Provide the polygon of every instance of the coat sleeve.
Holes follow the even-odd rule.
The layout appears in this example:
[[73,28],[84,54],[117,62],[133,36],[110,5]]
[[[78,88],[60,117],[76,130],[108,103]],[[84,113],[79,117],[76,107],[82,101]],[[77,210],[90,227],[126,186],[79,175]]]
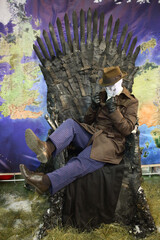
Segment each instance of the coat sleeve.
[[[86,123],[90,125],[91,124],[95,121],[96,116],[99,109],[99,106],[101,105],[97,104],[97,106],[94,104],[92,102],[86,113],[84,117],[84,123]],[[99,97],[101,102],[105,102],[107,97],[106,91],[104,89],[99,93]]]
[[98,107],[95,109],[92,108],[92,104],[91,104],[86,113],[84,117],[84,123],[89,124],[89,125],[93,123],[96,117],[97,111],[98,111]]
[[115,110],[114,112],[109,114],[109,116],[112,120],[114,127],[125,136],[129,135],[135,127],[135,126],[137,119],[138,101],[136,98],[133,98],[129,103],[126,110],[124,114],[121,113],[119,109]]

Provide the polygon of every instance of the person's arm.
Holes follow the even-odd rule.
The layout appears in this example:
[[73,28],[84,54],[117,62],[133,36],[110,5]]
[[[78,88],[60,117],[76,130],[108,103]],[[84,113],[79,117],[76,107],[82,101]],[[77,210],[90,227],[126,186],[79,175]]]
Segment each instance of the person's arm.
[[94,109],[92,108],[92,104],[91,104],[86,113],[84,117],[84,123],[91,124],[94,122],[96,115],[98,109]]
[[84,123],[91,124],[93,123],[96,117],[97,109],[98,111],[100,101],[99,97],[99,93],[98,93],[92,98],[92,102],[86,113],[84,117]]
[[125,136],[129,135],[135,127],[135,126],[137,119],[138,101],[136,98],[134,98],[130,100],[130,101],[127,105],[126,110],[124,114],[124,116],[117,107],[116,104],[112,98],[110,101],[110,103],[106,101],[106,106],[108,107],[109,113],[109,117],[111,118],[114,125],[116,129],[120,132]]

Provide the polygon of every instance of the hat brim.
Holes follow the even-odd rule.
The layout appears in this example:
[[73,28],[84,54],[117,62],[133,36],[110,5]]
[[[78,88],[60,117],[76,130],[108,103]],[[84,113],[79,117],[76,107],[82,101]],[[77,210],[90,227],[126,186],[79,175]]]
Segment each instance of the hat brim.
[[114,81],[116,82],[109,83],[105,83],[103,82],[103,78],[99,79],[98,83],[100,83],[98,84],[105,87],[114,85],[114,84],[124,77],[128,75],[126,72],[122,72],[122,76],[119,78]]

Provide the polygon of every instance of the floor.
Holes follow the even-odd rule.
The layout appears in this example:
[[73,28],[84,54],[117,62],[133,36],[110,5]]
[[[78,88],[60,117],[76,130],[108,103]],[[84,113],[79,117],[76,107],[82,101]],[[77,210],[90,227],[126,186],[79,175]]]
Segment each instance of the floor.
[[[29,191],[24,188],[24,182],[0,182],[0,240],[37,240],[37,234],[38,230],[42,223],[43,214],[46,212],[49,207],[48,198],[47,196],[40,196],[36,193],[32,191]],[[42,239],[67,240],[81,240],[102,240],[100,239],[107,240],[130,240],[135,239],[129,233],[127,227],[122,226],[115,224],[111,224],[109,225],[105,225],[100,228],[89,233],[79,233],[74,229],[63,229],[57,228],[49,231],[47,236]],[[149,177],[145,176],[142,183],[151,212],[156,224],[157,228],[157,232],[152,234],[145,239],[150,240],[160,240],[160,176],[153,176]]]

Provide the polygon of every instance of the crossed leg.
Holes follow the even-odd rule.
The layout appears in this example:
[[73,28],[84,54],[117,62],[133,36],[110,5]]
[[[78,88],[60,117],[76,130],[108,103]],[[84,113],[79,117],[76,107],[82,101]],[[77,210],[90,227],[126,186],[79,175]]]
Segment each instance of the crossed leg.
[[[92,135],[84,129],[76,122],[72,119],[68,119],[63,123],[50,135],[49,139],[52,143],[54,147],[53,157],[54,157],[68,146],[71,142],[81,150],[78,156],[71,158],[66,165],[61,168],[54,171],[46,175],[40,176],[30,172],[25,166],[20,166],[21,171],[27,181],[37,189],[39,193],[43,193],[45,191],[50,187],[52,195],[76,179],[94,171],[104,166],[105,163],[91,159],[90,156],[92,146],[87,146],[88,143]],[[28,140],[27,138],[29,148],[31,145],[31,150],[36,148],[36,154],[43,160],[42,156],[48,156],[45,151],[45,146],[43,142],[38,139],[34,133],[29,135]]]

